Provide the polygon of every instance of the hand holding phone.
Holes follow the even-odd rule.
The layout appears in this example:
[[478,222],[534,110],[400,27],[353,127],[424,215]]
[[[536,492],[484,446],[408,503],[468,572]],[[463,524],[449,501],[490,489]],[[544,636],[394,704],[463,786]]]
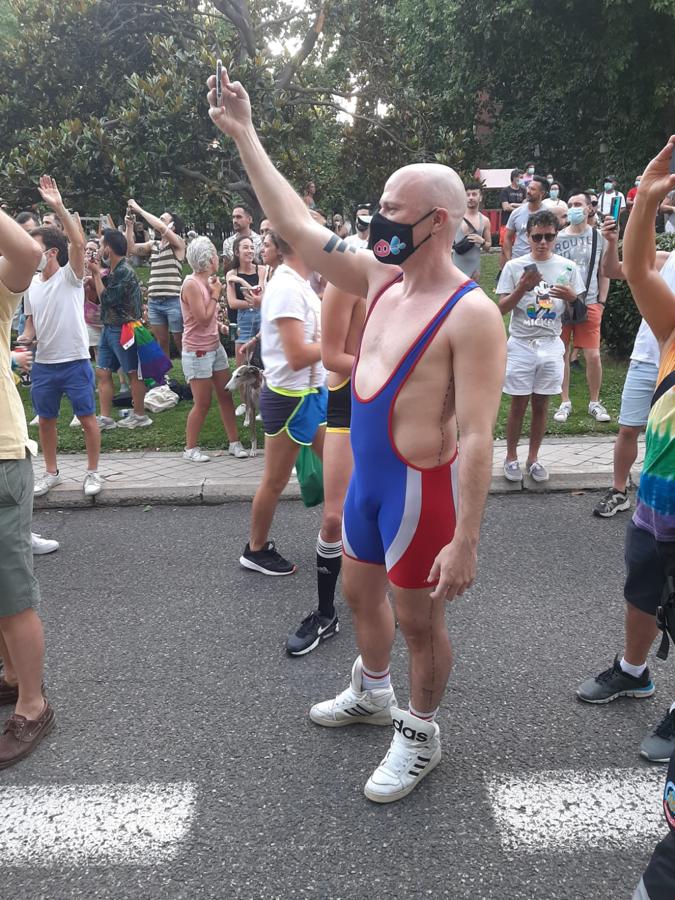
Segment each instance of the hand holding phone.
[[216,65],[216,97],[217,105],[220,106],[222,105],[222,60],[218,58]]
[[621,209],[621,199],[619,196],[615,196],[611,201],[610,210],[610,215],[614,220],[618,227],[620,215]]

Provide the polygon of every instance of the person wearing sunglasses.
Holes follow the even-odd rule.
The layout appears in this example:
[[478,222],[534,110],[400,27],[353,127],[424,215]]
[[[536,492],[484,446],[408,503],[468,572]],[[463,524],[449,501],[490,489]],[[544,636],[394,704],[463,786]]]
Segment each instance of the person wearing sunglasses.
[[564,345],[561,339],[562,315],[567,304],[571,308],[578,296],[583,295],[585,288],[576,263],[553,253],[558,231],[558,217],[550,210],[542,210],[529,217],[527,224],[529,253],[508,261],[501,274],[497,288],[501,314],[511,313],[507,349],[507,366],[503,392],[512,397],[507,422],[507,451],[503,469],[506,480],[521,483],[523,476],[518,459],[517,449],[526,410],[531,398],[532,415],[526,471],[535,482],[548,481],[549,473],[538,460],[538,453],[545,432],[550,397],[561,393],[564,370]]

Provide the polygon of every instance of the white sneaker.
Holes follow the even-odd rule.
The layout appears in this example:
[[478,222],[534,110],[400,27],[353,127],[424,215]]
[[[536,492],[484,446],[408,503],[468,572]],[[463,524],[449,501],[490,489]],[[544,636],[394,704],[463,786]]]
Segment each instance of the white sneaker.
[[42,538],[40,534],[35,533],[31,533],[32,551],[34,555],[44,555],[55,551],[59,549],[59,542],[55,540]]
[[380,764],[369,778],[364,789],[365,795],[374,802],[385,803],[396,801],[406,796],[437,766],[441,759],[440,728],[435,722],[427,722],[401,709],[395,708],[391,710],[395,732],[389,750]]
[[29,423],[30,426],[37,426],[39,423],[39,416],[35,416]]
[[611,421],[611,417],[604,406],[598,402],[590,402],[588,408],[588,413],[599,422],[607,422]]
[[246,406],[242,402],[235,410],[235,415],[237,416],[241,416],[245,414],[246,410]]
[[189,449],[186,448],[183,453],[183,459],[189,461],[198,463],[202,463],[210,461],[211,457],[201,452],[197,446]]
[[112,418],[107,416],[97,415],[96,420],[100,430],[112,430],[117,428],[117,422]]
[[78,417],[77,416],[73,416],[73,418],[68,426],[72,428],[81,427],[81,423]]
[[352,668],[350,686],[331,700],[321,702],[311,707],[309,714],[311,720],[316,724],[328,727],[337,727],[354,724],[390,725],[392,721],[392,709],[396,704],[396,698],[392,687],[372,690],[362,690],[362,661],[360,655],[355,661]]
[[240,441],[238,441],[229,443],[228,454],[240,459],[247,458],[249,457],[249,452],[242,445]]
[[152,425],[152,419],[146,415],[139,416],[132,410],[129,415],[117,422],[117,427],[122,428],[133,429]]
[[83,484],[84,496],[94,496],[100,493],[104,482],[98,472],[88,472],[86,473]]
[[563,401],[560,405],[557,411],[555,412],[553,417],[556,422],[562,423],[566,422],[568,418],[572,411],[572,405],[571,401]]
[[62,477],[58,474],[51,474],[46,472],[36,480],[34,484],[34,496],[42,496],[48,493],[49,490],[62,482]]

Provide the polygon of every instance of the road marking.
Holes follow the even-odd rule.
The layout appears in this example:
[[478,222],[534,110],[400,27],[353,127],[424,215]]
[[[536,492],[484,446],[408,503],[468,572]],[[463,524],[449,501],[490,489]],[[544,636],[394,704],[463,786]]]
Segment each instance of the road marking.
[[0,788],[0,865],[111,865],[122,864],[145,865],[163,861],[175,855],[189,830],[195,809],[196,787],[192,782],[175,783],[20,786]]
[[523,778],[506,777],[486,779],[486,785],[494,819],[503,848],[509,850],[539,850],[550,848],[562,851],[571,851],[579,848],[620,849],[634,844],[647,848],[668,833],[661,801],[665,780],[666,768],[660,766],[635,770],[607,769],[587,773],[571,770],[542,771]]

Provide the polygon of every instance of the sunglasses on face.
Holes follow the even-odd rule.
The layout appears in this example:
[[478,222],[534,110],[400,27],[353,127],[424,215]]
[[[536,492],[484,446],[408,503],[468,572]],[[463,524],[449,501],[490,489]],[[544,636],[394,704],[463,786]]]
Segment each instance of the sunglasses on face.
[[591,201],[591,205],[594,207],[596,207],[598,206],[598,202],[596,199],[595,201]]
[[537,244],[544,240],[548,243],[552,242],[556,239],[557,235],[556,233],[546,233],[542,234],[541,233],[537,234],[530,234],[529,237]]

